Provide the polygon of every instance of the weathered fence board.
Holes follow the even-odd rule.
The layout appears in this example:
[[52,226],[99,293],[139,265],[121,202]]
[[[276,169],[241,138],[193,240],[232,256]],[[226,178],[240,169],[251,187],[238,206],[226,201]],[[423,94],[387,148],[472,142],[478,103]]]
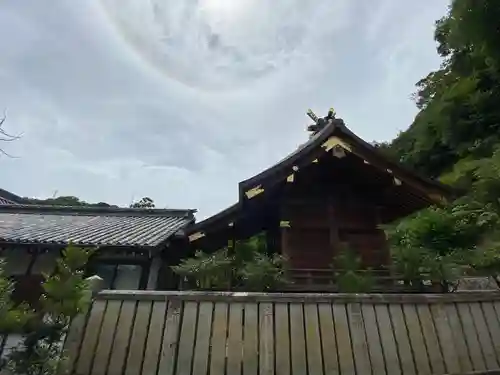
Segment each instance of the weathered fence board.
[[381,339],[381,343],[384,355],[386,370],[388,374],[396,374],[401,372],[395,338],[394,337],[394,333],[390,319],[388,307],[386,304],[375,305],[375,309],[378,325],[378,327]]
[[98,339],[103,318],[108,302],[104,300],[97,300],[92,307],[91,312],[84,335],[82,346],[80,350],[77,366],[77,374],[82,375],[89,374],[93,364],[93,360],[95,356]]
[[354,295],[332,294],[267,294],[168,292],[118,292],[104,291],[94,302],[88,314],[75,319],[66,338],[65,348],[69,357],[68,366],[72,375],[178,375],[227,374],[231,375],[290,374],[328,375],[334,374],[483,374],[500,369],[500,292],[458,293],[443,295]]
[[179,342],[179,349],[177,359],[177,372],[181,374],[190,374],[191,372],[193,352],[195,348],[195,334],[198,311],[198,307],[196,302],[186,302],[183,315],[181,332]]
[[107,306],[102,325],[93,365],[92,374],[101,375],[105,375],[109,357],[111,352],[116,327],[117,319],[119,315],[121,305],[121,301],[109,301]]
[[292,370],[294,374],[306,374],[307,371],[306,349],[304,327],[303,312],[303,305],[300,303],[290,303],[290,321],[291,353]]
[[325,374],[339,374],[339,367],[337,346],[333,317],[332,308],[331,304],[323,303],[318,304],[320,328],[321,332],[322,348],[324,368]]
[[273,320],[273,305],[270,303],[261,303],[259,306],[259,320],[260,322],[259,327],[260,339],[259,362],[259,374],[266,375],[274,375],[274,343]]
[[136,310],[136,301],[123,301],[120,313],[120,315],[117,320],[117,326],[113,344],[113,348],[110,359],[108,369],[108,375],[117,375],[122,374],[122,371],[125,365],[125,361],[129,347],[129,342]]
[[210,345],[210,339],[213,307],[213,303],[209,302],[201,302],[199,306],[198,317],[198,326],[196,340],[195,351],[193,363],[193,375],[203,375],[207,373],[208,369],[208,364]]
[[242,336],[243,334],[242,317],[243,311],[243,307],[241,303],[230,304],[228,343],[227,374],[240,374],[243,355],[243,345],[242,347],[243,340]]
[[418,304],[417,309],[418,313],[420,322],[425,340],[427,350],[430,361],[431,368],[433,373],[441,374],[446,372],[444,364],[443,356],[440,348],[438,339],[435,328],[435,325],[431,315],[429,305],[425,304]]
[[456,304],[452,303],[445,305],[453,338],[453,344],[455,347],[458,357],[458,363],[460,370],[459,372],[466,373],[471,372],[473,368],[470,357],[464,333],[457,309]]
[[291,373],[290,366],[290,347],[289,322],[288,303],[277,303],[275,306],[275,314],[278,318],[275,321],[276,361],[276,375],[287,375]]
[[258,373],[258,308],[257,304],[251,303],[246,303],[244,309],[244,352],[243,375],[257,375]]
[[396,342],[396,345],[398,349],[399,359],[401,365],[402,373],[410,375],[415,374],[414,362],[413,360],[406,324],[401,305],[397,304],[389,304],[389,313],[391,318],[392,326]]
[[470,313],[470,308],[469,304],[463,303],[458,303],[458,309],[461,322],[464,330],[465,338],[471,359],[472,363],[473,369],[477,371],[482,371],[486,370],[486,366],[484,360],[478,338],[478,334],[475,328],[474,322],[472,317]]
[[161,355],[159,361],[159,374],[174,375],[177,352],[177,344],[179,328],[181,320],[182,306],[182,302],[178,301],[169,301],[167,309],[167,314],[163,336],[164,337],[162,347]]
[[370,360],[373,374],[386,374],[384,358],[382,350],[382,346],[380,342],[380,335],[378,330],[376,318],[374,308],[371,304],[363,304],[362,308],[365,325],[366,334],[370,356]]
[[362,374],[369,374],[371,371],[371,367],[369,358],[368,345],[365,340],[366,332],[361,311],[361,304],[348,304],[347,307],[349,325],[349,329],[351,333],[352,346],[353,350],[357,373]]
[[[212,329],[211,352],[210,374],[221,374],[225,373],[225,363],[227,351],[226,341],[227,333],[227,316],[228,304],[224,302],[217,302],[215,305],[214,316]],[[183,374],[181,371],[179,374]]]

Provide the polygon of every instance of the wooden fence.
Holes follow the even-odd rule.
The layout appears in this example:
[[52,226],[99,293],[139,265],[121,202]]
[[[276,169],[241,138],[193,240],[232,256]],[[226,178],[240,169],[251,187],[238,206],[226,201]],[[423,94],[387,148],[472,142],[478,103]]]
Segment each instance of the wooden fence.
[[284,374],[304,375],[339,374],[444,374],[487,373],[500,368],[500,292],[467,292],[442,295],[322,294],[276,294],[125,291],[104,291],[98,296],[87,316],[76,319],[64,343],[70,357],[68,365],[72,374],[113,375],[227,374],[231,375]]

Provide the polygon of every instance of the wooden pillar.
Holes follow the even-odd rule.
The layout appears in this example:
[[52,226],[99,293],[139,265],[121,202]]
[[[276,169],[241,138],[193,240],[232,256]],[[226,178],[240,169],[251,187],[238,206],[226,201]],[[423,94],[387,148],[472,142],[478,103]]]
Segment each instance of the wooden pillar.
[[382,214],[383,208],[376,205],[375,210],[376,226],[378,230],[380,230],[380,241],[382,248],[378,251],[382,252],[382,256],[380,258],[382,265],[387,273],[390,273],[390,267],[392,258],[391,257],[389,242],[385,231],[380,227],[383,223],[382,222]]
[[290,264],[293,269],[293,261],[292,259],[289,239],[290,227],[285,225],[282,221],[280,224],[281,250],[281,254],[289,260]]
[[280,252],[281,248],[280,247],[280,237],[281,237],[279,221],[275,220],[266,226],[266,243],[267,251],[268,255],[272,255]]
[[339,213],[339,197],[335,195],[330,194],[328,198],[328,219],[330,246],[331,256],[333,261],[334,257],[338,255],[342,245],[340,238],[339,229],[339,222],[340,218]]
[[234,254],[236,249],[236,224],[233,222],[232,222],[228,224],[229,228],[229,233],[230,233],[227,246],[228,246],[229,253]]
[[158,281],[159,273],[161,267],[162,261],[160,254],[155,254],[150,262],[148,279],[146,287],[147,290],[156,290]]

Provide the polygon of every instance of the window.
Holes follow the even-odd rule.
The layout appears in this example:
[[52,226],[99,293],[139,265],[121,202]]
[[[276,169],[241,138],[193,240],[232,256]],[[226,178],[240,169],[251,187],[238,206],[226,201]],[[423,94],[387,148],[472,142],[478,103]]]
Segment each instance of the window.
[[0,359],[4,359],[10,354],[11,350],[18,346],[22,341],[25,337],[21,334],[11,333],[12,334],[4,335],[0,336]]
[[116,289],[127,289],[132,290],[139,289],[139,286],[141,279],[143,267],[138,265],[127,265],[123,264],[117,266],[114,287]]
[[104,281],[103,289],[112,289],[131,290],[144,289],[145,287],[143,280],[145,274],[144,269],[145,267],[141,264],[127,264],[105,263],[95,263],[91,268],[91,274],[95,274],[101,277]]

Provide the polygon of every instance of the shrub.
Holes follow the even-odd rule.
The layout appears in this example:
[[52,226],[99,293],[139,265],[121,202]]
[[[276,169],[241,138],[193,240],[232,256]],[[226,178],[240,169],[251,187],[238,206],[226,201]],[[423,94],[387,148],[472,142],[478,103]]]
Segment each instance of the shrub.
[[334,258],[333,269],[336,283],[340,292],[352,293],[369,292],[373,286],[373,277],[370,275],[369,270],[362,270],[362,263],[360,257],[350,250],[345,248]]
[[89,286],[84,277],[83,269],[89,258],[91,251],[70,246],[63,251],[63,258],[57,259],[56,270],[53,275],[44,275],[43,292],[37,305],[37,311],[31,311],[25,306],[15,306],[10,299],[13,286],[6,278],[0,278],[0,318],[3,329],[17,331],[22,327],[23,337],[22,343],[12,350],[1,367],[8,369],[12,374],[35,375],[54,375],[63,371],[64,357],[62,350],[62,342],[71,321],[75,316],[86,311],[90,303],[90,295]]
[[171,267],[174,272],[188,281],[188,287],[196,289],[211,289],[228,290],[232,288],[254,291],[260,291],[275,290],[289,282],[286,276],[286,259],[278,255],[268,256],[266,252],[265,243],[262,236],[256,236],[248,240],[237,242],[234,249],[225,248],[211,254],[207,254],[200,251],[196,252],[194,258],[185,259],[179,265]]

